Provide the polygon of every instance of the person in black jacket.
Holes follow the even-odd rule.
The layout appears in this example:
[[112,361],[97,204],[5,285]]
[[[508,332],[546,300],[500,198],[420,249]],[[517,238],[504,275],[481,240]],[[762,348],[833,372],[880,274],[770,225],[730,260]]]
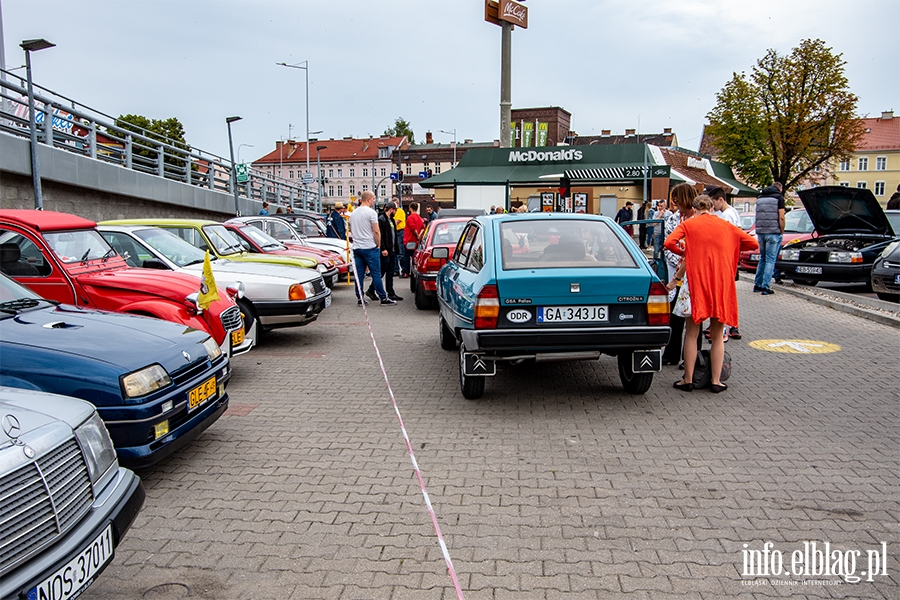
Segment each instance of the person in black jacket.
[[[378,221],[381,234],[381,270],[385,290],[389,299],[399,301],[404,299],[395,293],[393,285],[394,272],[397,258],[397,236],[393,218],[398,206],[392,202],[387,202],[384,207],[383,211],[379,214]],[[372,283],[365,293],[369,298],[375,300],[376,296]]]

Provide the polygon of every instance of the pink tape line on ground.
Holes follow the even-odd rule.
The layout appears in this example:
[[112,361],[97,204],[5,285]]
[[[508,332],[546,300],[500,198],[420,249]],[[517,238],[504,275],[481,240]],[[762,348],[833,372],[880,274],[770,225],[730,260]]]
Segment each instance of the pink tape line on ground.
[[366,297],[362,288],[363,279],[359,277],[355,262],[351,256],[351,264],[354,274],[355,286],[358,292],[358,296],[361,300],[366,322],[377,358],[393,405],[408,452],[413,467],[434,529],[451,579],[459,600],[464,600],[464,596],[462,591],[438,522],[417,462],[394,394],[374,335],[367,311]]

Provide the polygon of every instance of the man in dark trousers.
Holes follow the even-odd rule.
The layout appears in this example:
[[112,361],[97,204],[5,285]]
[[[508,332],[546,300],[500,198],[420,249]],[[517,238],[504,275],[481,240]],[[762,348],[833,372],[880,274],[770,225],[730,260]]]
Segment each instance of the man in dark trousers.
[[[404,299],[397,295],[394,290],[393,282],[397,256],[397,239],[395,222],[393,218],[398,206],[392,202],[388,202],[378,217],[378,222],[381,235],[380,243],[381,255],[381,271],[385,290],[389,299],[395,301],[400,301]],[[370,299],[375,300],[377,296],[373,288],[374,283],[369,286],[366,294]]]
[[[632,208],[634,204],[630,201],[627,201],[622,209],[619,210],[615,217],[615,222],[621,225],[622,223],[634,220],[634,216]],[[623,225],[623,229],[627,232],[629,236],[633,236],[633,225]]]

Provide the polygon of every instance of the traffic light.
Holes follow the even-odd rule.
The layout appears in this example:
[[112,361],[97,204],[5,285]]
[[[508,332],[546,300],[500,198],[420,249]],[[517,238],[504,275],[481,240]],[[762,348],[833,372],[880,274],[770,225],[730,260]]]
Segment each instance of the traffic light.
[[399,169],[397,173],[398,177],[397,180],[398,182],[402,182],[404,178],[404,175],[402,171],[400,170]]

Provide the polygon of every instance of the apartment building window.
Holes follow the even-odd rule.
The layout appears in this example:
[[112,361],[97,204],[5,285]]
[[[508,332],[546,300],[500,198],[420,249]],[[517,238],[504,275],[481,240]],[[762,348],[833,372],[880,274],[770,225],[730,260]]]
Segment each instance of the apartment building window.
[[356,192],[355,189],[355,185],[354,183],[350,183],[349,186],[349,195],[351,196],[355,196]]
[[434,171],[434,173],[439,174],[441,171],[441,165],[440,163],[436,163]]
[[342,185],[338,185],[337,188],[337,196],[342,197],[343,197],[343,189]]
[[333,185],[330,185],[328,188],[328,196],[333,197],[335,193],[335,189]]
[[865,181],[858,181],[856,185],[857,188],[862,189],[866,189],[867,187],[867,182]]
[[817,172],[816,173],[820,172],[820,165],[816,165],[813,169],[813,172]]
[[840,182],[839,185],[843,187],[849,187],[849,182]]
[[381,167],[380,170],[380,175],[381,177],[385,177],[386,175],[386,169],[385,167]]
[[380,188],[380,193],[381,197],[387,197],[386,188],[386,187],[383,183]]
[[289,172],[289,178],[292,179],[294,178],[294,172],[295,171],[291,170]]
[[878,156],[880,157],[876,157],[876,171],[885,171],[887,166],[887,157],[883,156]]
[[362,192],[364,192],[368,191],[368,184],[363,184],[362,188]]
[[850,169],[850,165],[849,160],[842,160],[840,163],[839,171],[849,171]]
[[362,177],[368,177],[368,170],[367,168],[363,168],[362,171]]
[[334,169],[329,169],[328,172],[328,176],[329,178],[333,178],[334,176]]
[[337,170],[337,174],[338,178],[344,177],[343,176],[343,170],[344,169],[340,168]]
[[407,164],[405,169],[405,173],[406,175],[410,175],[411,173],[411,165],[409,164]]
[[355,175],[355,170],[354,168],[350,168],[349,171],[349,177],[354,177]]
[[885,181],[875,181],[874,184],[874,194],[877,196],[884,196],[885,192]]
[[861,171],[867,171],[868,169],[868,158],[866,157],[862,157],[858,158],[858,170]]

